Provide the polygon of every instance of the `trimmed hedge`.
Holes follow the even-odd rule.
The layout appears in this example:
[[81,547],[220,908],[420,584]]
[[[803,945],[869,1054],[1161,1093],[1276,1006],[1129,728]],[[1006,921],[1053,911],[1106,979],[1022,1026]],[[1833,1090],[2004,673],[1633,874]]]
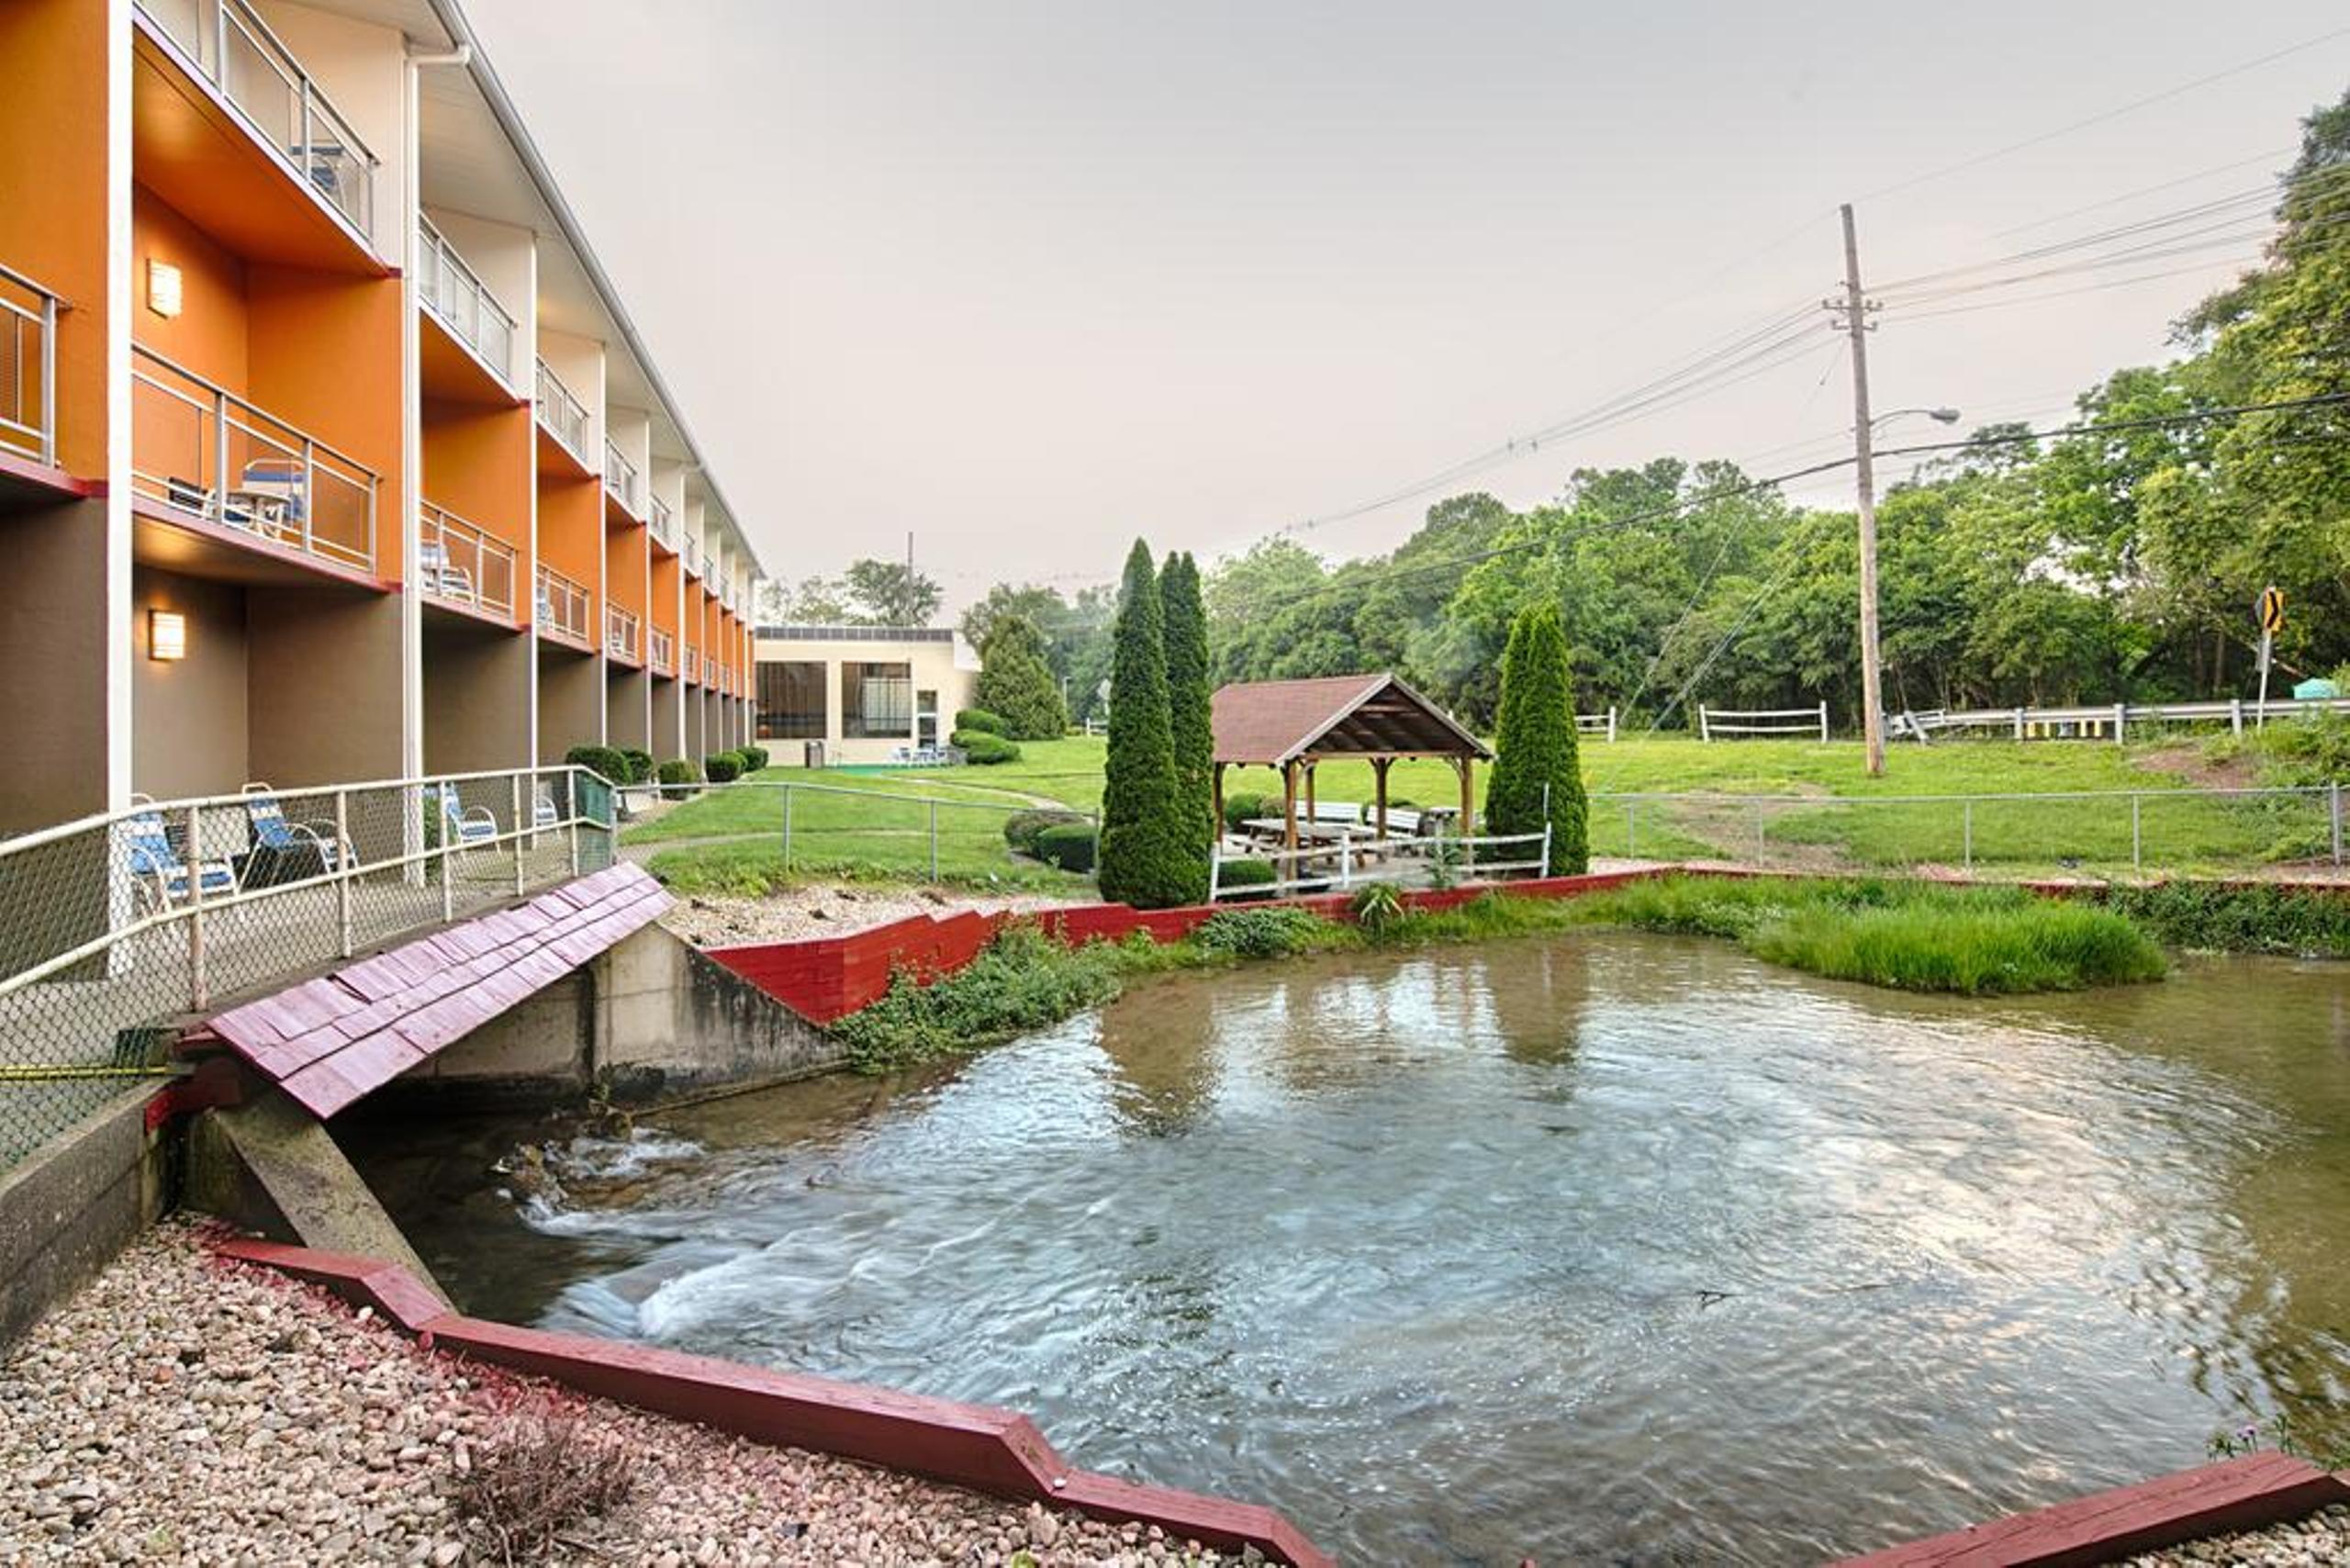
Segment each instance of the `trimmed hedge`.
[[968,763],[981,766],[1002,765],[1018,760],[1022,754],[1018,745],[990,732],[982,730],[958,729],[950,735],[950,744],[964,752]]
[[1020,852],[1032,855],[1036,854],[1036,840],[1041,834],[1050,828],[1084,823],[1087,819],[1077,812],[1053,808],[1036,808],[1016,812],[1006,819],[1002,830],[1007,845]]
[[1004,719],[987,710],[977,708],[967,708],[957,711],[955,717],[955,730],[958,733],[979,731],[1003,736],[1006,732]]
[[674,758],[660,763],[655,772],[655,778],[662,786],[665,797],[672,799],[684,798],[696,792],[694,788],[699,781],[699,773],[690,759]]
[[588,768],[614,785],[631,782],[632,771],[626,756],[619,749],[595,745],[579,745],[569,748],[565,756],[565,764]]
[[707,778],[711,783],[721,784],[734,781],[743,771],[743,760],[738,754],[731,752],[720,752],[711,755],[706,759],[704,767]]
[[765,769],[769,764],[771,755],[767,747],[755,745],[744,745],[735,749],[744,760],[746,772],[755,772]]
[[[1219,888],[1225,890],[1252,888],[1269,888],[1278,880],[1277,868],[1270,861],[1258,859],[1239,859],[1224,862],[1219,869]],[[1267,894],[1242,894],[1248,898],[1270,896]]]
[[1246,820],[1280,814],[1280,797],[1244,792],[1225,795],[1223,804],[1224,825],[1227,831],[1238,832]]
[[621,748],[621,755],[629,766],[629,778],[624,781],[634,784],[643,784],[651,781],[655,777],[655,762],[651,753],[640,748]]
[[1085,873],[1094,869],[1096,858],[1096,842],[1094,831],[1090,823],[1081,822],[1048,827],[1036,834],[1034,853],[1037,857],[1069,871]]

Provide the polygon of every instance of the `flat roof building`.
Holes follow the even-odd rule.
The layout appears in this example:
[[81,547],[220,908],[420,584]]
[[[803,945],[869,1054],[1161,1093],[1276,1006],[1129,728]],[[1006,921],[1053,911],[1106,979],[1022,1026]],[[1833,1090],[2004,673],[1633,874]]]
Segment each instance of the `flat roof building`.
[[973,705],[979,660],[954,629],[848,625],[772,625],[756,628],[756,735],[780,763],[798,764],[812,755],[807,743],[821,743],[826,762],[871,763],[902,759],[904,754],[947,742],[957,711]]
[[0,581],[0,722],[17,754],[0,778],[0,834],[122,807],[134,792],[162,797],[526,767],[591,742],[698,759],[751,737],[755,550],[453,0],[8,0],[0,13],[0,536],[11,566]]

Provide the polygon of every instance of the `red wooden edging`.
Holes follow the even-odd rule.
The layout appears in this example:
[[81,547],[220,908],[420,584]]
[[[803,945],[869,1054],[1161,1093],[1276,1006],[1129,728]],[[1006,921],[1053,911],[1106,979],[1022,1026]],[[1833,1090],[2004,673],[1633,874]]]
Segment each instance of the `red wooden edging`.
[[1838,1568],[2087,1568],[2190,1540],[2253,1529],[2308,1516],[2333,1503],[2350,1502],[2350,1481],[2280,1453],[2263,1452],[2186,1471],[1848,1560]]
[[1157,1524],[1171,1537],[1235,1551],[1252,1546],[1270,1559],[1308,1568],[1333,1568],[1333,1562],[1288,1520],[1269,1507],[1119,1480],[1069,1467],[1025,1415],[600,1338],[501,1325],[452,1313],[405,1269],[381,1260],[264,1241],[234,1239],[218,1244],[220,1255],[278,1270],[375,1308],[385,1319],[433,1347],[554,1381],[576,1390],[757,1440],[829,1453],[1002,1495],[1076,1509],[1113,1523]]

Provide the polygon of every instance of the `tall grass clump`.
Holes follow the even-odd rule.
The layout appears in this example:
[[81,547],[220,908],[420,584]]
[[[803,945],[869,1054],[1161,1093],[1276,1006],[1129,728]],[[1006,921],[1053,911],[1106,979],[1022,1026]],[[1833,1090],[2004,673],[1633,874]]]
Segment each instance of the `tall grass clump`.
[[1106,1002],[1117,994],[1129,963],[1121,947],[1100,942],[1072,949],[1029,924],[1010,924],[961,971],[924,984],[913,974],[901,970],[882,998],[834,1024],[833,1032],[847,1047],[851,1066],[860,1072],[879,1073],[934,1057],[992,1044]]
[[2037,904],[1975,909],[1916,902],[1867,910],[1822,906],[1801,909],[1764,921],[1743,939],[1748,949],[1763,959],[1822,976],[1904,990],[1980,995],[2059,991],[2157,980],[2167,969],[2161,948],[2131,921],[2106,909],[2052,902]]

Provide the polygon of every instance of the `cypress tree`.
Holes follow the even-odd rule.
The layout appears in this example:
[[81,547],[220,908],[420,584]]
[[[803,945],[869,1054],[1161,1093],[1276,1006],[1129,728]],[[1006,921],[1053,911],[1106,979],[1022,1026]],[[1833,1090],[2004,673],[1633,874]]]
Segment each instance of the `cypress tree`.
[[1166,907],[1184,902],[1192,883],[1187,812],[1178,794],[1170,722],[1163,610],[1148,546],[1137,539],[1127,559],[1113,637],[1112,691],[1097,879],[1103,898],[1144,907]]
[[1496,754],[1484,806],[1485,832],[1497,835],[1542,832],[1547,818],[1551,830],[1550,865],[1553,874],[1580,874],[1588,868],[1587,798],[1580,772],[1577,732],[1567,644],[1557,606],[1547,602],[1528,607],[1514,620],[1503,659],[1495,745]]
[[1169,554],[1160,574],[1172,745],[1179,797],[1191,816],[1186,839],[1197,867],[1189,902],[1206,899],[1209,860],[1219,834],[1213,801],[1213,734],[1206,626],[1198,567],[1190,554]]
[[976,705],[1004,719],[1008,736],[1014,740],[1058,740],[1068,729],[1067,709],[1047,661],[1045,640],[1031,621],[1016,613],[1006,613],[996,620],[981,650],[982,666],[975,692]]

